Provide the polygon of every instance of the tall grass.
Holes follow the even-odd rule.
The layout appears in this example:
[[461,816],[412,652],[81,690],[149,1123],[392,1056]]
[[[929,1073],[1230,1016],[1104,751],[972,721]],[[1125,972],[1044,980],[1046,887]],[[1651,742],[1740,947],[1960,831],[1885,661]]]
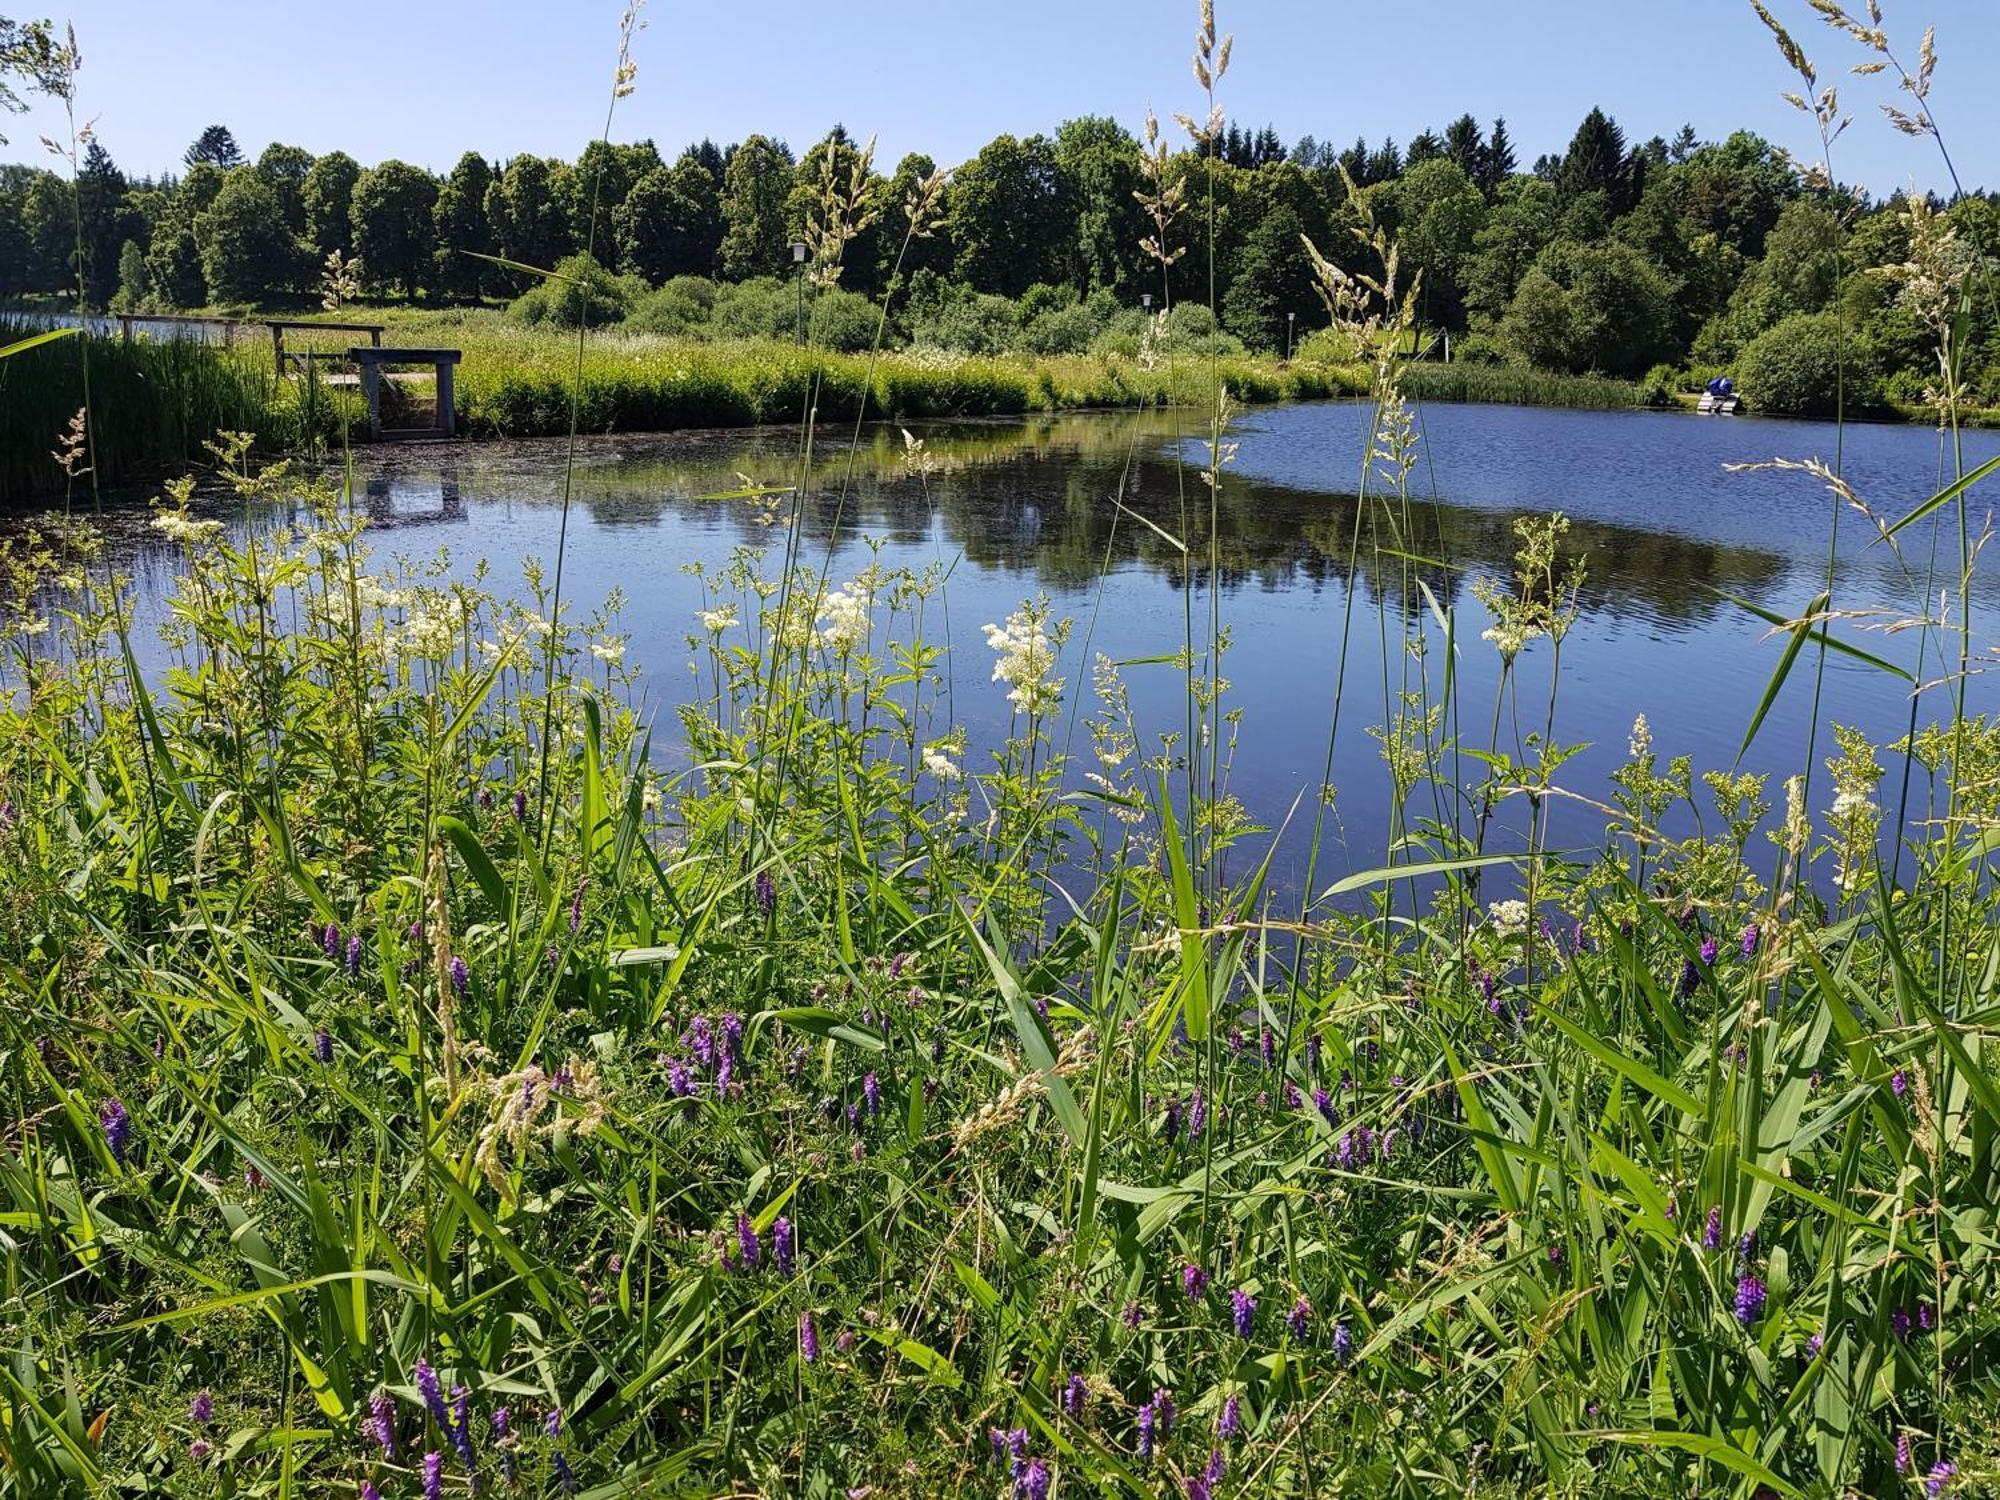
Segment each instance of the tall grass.
[[[0,1381],[0,1494],[1165,1494],[1814,1495],[1983,1491],[2000,1477],[1992,1202],[2000,1165],[2000,1091],[1987,1050],[2000,948],[1989,860],[2000,815],[2000,730],[1966,711],[1972,546],[1960,558],[1956,611],[1861,645],[1839,618],[1785,620],[1767,707],[1807,648],[1843,651],[1895,693],[1946,670],[1943,716],[1892,747],[1834,728],[1828,796],[1667,756],[1642,718],[1607,793],[1567,783],[1562,651],[1589,598],[1559,516],[1522,524],[1513,574],[1479,579],[1476,607],[1354,608],[1362,569],[1424,597],[1411,473],[1423,461],[1392,240],[1361,274],[1311,255],[1335,321],[1377,355],[1362,375],[1375,416],[1352,525],[1337,681],[1300,686],[1330,708],[1328,742],[1370,733],[1381,746],[1392,859],[1378,870],[1325,871],[1281,911],[1267,881],[1272,840],[1234,799],[1221,606],[1148,663],[1088,660],[1088,633],[1032,599],[986,633],[1009,730],[975,745],[946,693],[945,569],[830,575],[803,551],[804,502],[848,483],[802,431],[799,484],[763,493],[774,541],[704,575],[688,706],[656,723],[614,606],[579,620],[536,565],[509,596],[373,557],[348,494],[218,445],[246,523],[231,533],[173,503],[156,521],[186,552],[159,675],[143,675],[93,535],[64,526],[7,552],[0,738],[1,1227],[9,1314]],[[765,352],[770,407],[871,416],[892,368]],[[1229,464],[1225,364],[1147,369],[1211,424],[1187,511]],[[1966,475],[1880,529],[1900,548],[1966,510]],[[1180,671],[1188,715],[1140,722],[1127,676]],[[1589,794],[1604,818],[1592,848],[1551,846],[1548,809]],[[1213,588],[1220,561],[1185,521],[1135,517]],[[1458,660],[1492,648],[1504,665],[1492,703],[1462,702]],[[1908,773],[1907,804],[1885,822],[1885,758]],[[1364,633],[1381,649],[1379,682],[1345,666]],[[594,345],[566,388],[589,424]],[[276,535],[249,524],[276,498],[302,518]],[[1204,6],[1206,82],[1229,54]]]

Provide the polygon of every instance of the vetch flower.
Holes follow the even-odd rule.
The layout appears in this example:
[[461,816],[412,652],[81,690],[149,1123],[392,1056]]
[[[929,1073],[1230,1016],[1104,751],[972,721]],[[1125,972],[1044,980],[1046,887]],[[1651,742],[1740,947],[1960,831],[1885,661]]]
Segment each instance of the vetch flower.
[[746,1212],[739,1211],[736,1226],[737,1237],[742,1267],[747,1270],[755,1268],[759,1261],[761,1252],[759,1238],[753,1222]]
[[370,1481],[363,1479],[358,1495],[358,1500],[382,1500],[379,1489]]
[[196,1463],[200,1463],[207,1459],[213,1451],[213,1447],[206,1439],[198,1438],[189,1443],[187,1451],[190,1459]]
[[1910,1472],[1913,1464],[1910,1441],[1907,1433],[1899,1435],[1896,1442],[1894,1463],[1896,1472],[1906,1474]]
[[1713,1250],[1719,1248],[1721,1243],[1721,1210],[1719,1206],[1712,1206],[1707,1216],[1702,1243],[1704,1249]]
[[1082,1420],[1087,1404],[1087,1386],[1081,1373],[1071,1373],[1061,1397],[1061,1405],[1064,1413],[1074,1420]]
[[862,1086],[868,1113],[872,1118],[880,1112],[880,1089],[877,1074],[871,1070],[864,1077]]
[[1232,1394],[1225,1401],[1217,1426],[1218,1435],[1225,1440],[1234,1438],[1240,1433],[1242,1425],[1241,1401],[1238,1395]]
[[1719,954],[1719,945],[1713,938],[1703,940],[1699,950],[1702,964],[1707,967],[1713,967]]
[[1209,1273],[1197,1264],[1190,1262],[1183,1267],[1181,1279],[1185,1294],[1191,1300],[1198,1300],[1203,1296],[1211,1278]]
[[1926,1495],[1933,1498],[1941,1495],[1956,1471],[1955,1465],[1948,1461],[1940,1459],[1931,1467],[1926,1483]]
[[1017,1483],[1018,1493],[1026,1500],[1048,1500],[1051,1483],[1051,1472],[1044,1460],[1037,1458],[1028,1463]]
[[565,1455],[560,1450],[552,1454],[552,1468],[562,1490],[566,1493],[574,1493],[578,1487],[577,1480]]
[[443,1462],[443,1454],[435,1449],[426,1453],[423,1460],[423,1500],[442,1500],[443,1488],[442,1482]]
[[1255,1298],[1240,1288],[1232,1291],[1231,1296],[1233,1329],[1238,1338],[1248,1340],[1251,1336],[1257,1303]]
[[366,1425],[370,1436],[380,1449],[384,1458],[394,1458],[396,1450],[394,1408],[387,1395],[379,1393],[370,1398]]
[[345,952],[344,967],[349,980],[359,980],[361,971],[364,946],[360,936],[356,934],[349,937]]
[[100,1121],[106,1146],[116,1163],[123,1165],[132,1130],[130,1116],[120,1100],[114,1097],[106,1100],[100,1108]]
[[774,1261],[781,1276],[790,1277],[794,1272],[794,1248],[792,1226],[787,1218],[780,1216],[774,1222],[772,1228]]
[[476,1464],[470,1418],[469,1389],[462,1384],[453,1389],[453,1423],[450,1433],[452,1444],[469,1473]]
[[805,1311],[800,1316],[798,1326],[798,1343],[802,1361],[807,1364],[815,1363],[819,1356],[819,1341],[815,1322],[811,1311]]
[[545,1437],[554,1440],[560,1436],[562,1429],[562,1412],[560,1406],[551,1408],[545,1417],[544,1426]]
[[1744,927],[1741,937],[1741,956],[1746,960],[1755,957],[1759,946],[1760,930],[1759,925],[1753,922]]
[[777,902],[777,894],[774,880],[768,870],[760,869],[757,873],[754,884],[756,902],[761,914],[768,919],[774,913]]
[[1136,1419],[1139,1458],[1143,1462],[1150,1462],[1154,1454],[1156,1438],[1156,1412],[1150,1401],[1138,1411]]
[[432,1419],[441,1431],[448,1431],[451,1425],[438,1374],[425,1358],[420,1356],[415,1364],[413,1375],[421,1398]]
[[469,983],[469,968],[463,956],[454,955],[449,964],[449,972],[450,982],[456,995],[462,998],[465,994]]
[[190,1402],[190,1419],[198,1425],[207,1426],[214,1421],[214,1405],[212,1395],[208,1389],[202,1389]]
[[1352,1358],[1353,1338],[1347,1324],[1343,1322],[1336,1326],[1333,1336],[1333,1348],[1337,1362],[1345,1366]]
[[1753,1274],[1746,1273],[1739,1280],[1735,1296],[1735,1314],[1739,1322],[1746,1327],[1754,1323],[1761,1313],[1765,1304],[1767,1293],[1764,1283]]
[[318,1061],[323,1065],[331,1065],[334,1059],[334,1043],[330,1032],[322,1026],[315,1031],[313,1042],[313,1050]]
[[1310,1301],[1302,1294],[1295,1301],[1287,1316],[1287,1329],[1294,1341],[1303,1341],[1308,1337],[1313,1310]]

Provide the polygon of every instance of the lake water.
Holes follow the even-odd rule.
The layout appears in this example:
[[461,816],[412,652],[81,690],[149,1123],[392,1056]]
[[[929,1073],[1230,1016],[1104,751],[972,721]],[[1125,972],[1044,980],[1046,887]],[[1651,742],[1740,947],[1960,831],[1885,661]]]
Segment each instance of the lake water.
[[[1937,489],[1943,458],[1936,433],[1913,427],[1827,424],[1443,404],[1423,409],[1413,532],[1400,543],[1421,565],[1373,559],[1365,529],[1347,664],[1348,699],[1334,753],[1339,847],[1325,851],[1323,872],[1381,861],[1386,777],[1368,726],[1382,721],[1384,651],[1399,653],[1399,621],[1429,607],[1405,580],[1420,575],[1440,605],[1460,611],[1459,673],[1467,741],[1485,745],[1499,672],[1472,582],[1507,577],[1517,517],[1561,510],[1574,520],[1567,544],[1589,563],[1582,618],[1565,644],[1555,739],[1590,746],[1562,771],[1563,786],[1601,799],[1641,711],[1663,757],[1687,752],[1699,770],[1729,769],[1783,644],[1724,593],[1796,613],[1823,587],[1831,496],[1810,475],[1725,472],[1726,463],[1841,455],[1847,479],[1879,515],[1898,517]],[[1208,608],[1206,573],[1188,573],[1176,548],[1112,501],[1178,535],[1186,524],[1197,563],[1206,566],[1206,489],[1174,456],[1203,461],[1182,414],[1064,416],[1018,423],[927,424],[918,429],[937,465],[926,481],[909,474],[896,428],[868,428],[842,505],[843,443],[825,444],[807,505],[810,561],[828,557],[836,581],[867,565],[873,538],[885,565],[947,565],[953,711],[979,745],[1004,731],[1007,710],[979,629],[1040,591],[1077,626],[1062,667],[1072,694],[1088,688],[1090,657],[1150,658],[1179,649],[1188,588],[1201,632]],[[1233,788],[1258,817],[1274,821],[1320,781],[1347,601],[1347,557],[1370,414],[1352,403],[1313,403],[1245,412],[1219,504],[1222,613],[1235,641],[1225,669],[1244,717]],[[771,431],[585,439],[580,443],[564,590],[582,617],[616,586],[628,597],[622,624],[670,740],[668,705],[687,683],[685,640],[700,593],[685,563],[722,567],[736,547],[773,542],[746,503],[703,498],[753,480],[783,485],[795,472],[796,435]],[[458,571],[484,557],[504,582],[526,556],[553,557],[563,481],[562,443],[365,448],[356,454],[356,501],[370,513],[377,550],[422,557],[447,548]],[[1930,524],[1906,532],[1900,558],[1849,511],[1833,590],[1837,608],[1916,612],[1933,562]],[[1905,732],[1911,708],[1905,684],[1837,655],[1828,659],[1821,719],[1862,724],[1879,743]],[[1780,778],[1802,764],[1810,717],[1810,650],[1741,765]],[[1141,664],[1126,673],[1141,722],[1161,733],[1185,724],[1178,668]],[[1539,642],[1520,662],[1521,731],[1540,727],[1550,648]],[[1918,632],[1883,636],[1842,626],[1845,636],[1915,671]],[[149,547],[136,572],[153,606],[171,574],[171,553]],[[1554,823],[1560,841],[1593,843],[1599,817],[1572,805]],[[1931,599],[1956,576],[1956,528],[1938,535]],[[1993,640],[2000,599],[1988,588],[1975,596],[1975,640]],[[2000,452],[2000,433],[1966,436],[1967,467]],[[1303,869],[1303,840],[1288,838],[1278,878],[1291,885]],[[1996,706],[1992,678],[1974,677],[1969,694],[1977,709]],[[1999,486],[1971,492],[1977,517]],[[1502,749],[1515,747],[1513,715],[1502,725]],[[1921,717],[1949,715],[1939,692]]]

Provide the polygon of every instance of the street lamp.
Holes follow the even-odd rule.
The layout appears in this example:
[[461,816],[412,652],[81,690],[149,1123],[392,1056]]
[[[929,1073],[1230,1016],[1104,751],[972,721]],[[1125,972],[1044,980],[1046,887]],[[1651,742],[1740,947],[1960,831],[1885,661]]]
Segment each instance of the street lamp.
[[1141,301],[1143,311],[1150,315],[1154,300],[1153,294],[1147,292],[1142,294]]
[[1292,356],[1293,338],[1296,315],[1295,311],[1288,311],[1287,320],[1286,362],[1290,363]]
[[793,241],[789,247],[796,270],[798,307],[795,334],[795,346],[802,346],[804,333],[804,308],[803,285],[804,266],[809,252],[809,246],[804,241]]

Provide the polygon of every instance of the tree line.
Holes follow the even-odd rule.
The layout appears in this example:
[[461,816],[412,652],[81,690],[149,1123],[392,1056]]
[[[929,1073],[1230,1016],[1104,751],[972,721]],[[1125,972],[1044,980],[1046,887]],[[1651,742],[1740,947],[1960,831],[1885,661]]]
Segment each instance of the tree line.
[[[759,134],[725,147],[704,139],[669,161],[652,142],[588,145],[574,161],[524,154],[502,163],[468,151],[443,177],[396,159],[365,168],[350,156],[273,143],[250,162],[223,125],[203,131],[172,178],[129,178],[93,138],[69,177],[23,166],[0,167],[0,297],[82,292],[92,305],[147,309],[314,303],[330,255],[352,264],[368,296],[442,304],[518,297],[528,281],[485,256],[548,268],[585,250],[629,287],[660,287],[688,277],[726,285],[787,277],[826,172],[859,183],[860,230],[845,247],[840,286],[873,296],[900,271],[902,300],[942,328],[981,323],[967,312],[1004,298],[1043,317],[1066,306],[1129,309],[1147,292],[1164,304],[1208,301],[1212,277],[1222,334],[1254,350],[1277,351],[1323,322],[1299,241],[1308,236],[1339,265],[1361,266],[1360,207],[1399,237],[1405,272],[1422,272],[1422,323],[1453,338],[1458,356],[1636,377],[1661,364],[1727,367],[1787,320],[1799,320],[1764,353],[1846,359],[1859,373],[1856,391],[1920,396],[1933,339],[1901,271],[1943,235],[1961,267],[2000,255],[2000,215],[1990,194],[1920,205],[1808,180],[1779,149],[1747,131],[1705,142],[1690,128],[1632,145],[1612,116],[1593,108],[1564,148],[1522,168],[1503,119],[1486,128],[1468,114],[1407,141],[1281,144],[1274,130],[1228,124],[1209,151],[1168,151],[1149,181],[1142,142],[1108,117],[1073,118],[1050,134],[998,135],[948,177],[931,235],[905,242],[901,209],[937,164],[913,153],[884,174],[839,126],[799,157],[782,140]],[[1988,307],[1965,333],[1975,388],[2000,400],[1999,346]],[[1180,204],[1166,268],[1141,243],[1157,231],[1141,198],[1173,189]],[[1836,318],[1855,336],[1826,355]],[[1084,340],[1103,318],[1071,320]]]

